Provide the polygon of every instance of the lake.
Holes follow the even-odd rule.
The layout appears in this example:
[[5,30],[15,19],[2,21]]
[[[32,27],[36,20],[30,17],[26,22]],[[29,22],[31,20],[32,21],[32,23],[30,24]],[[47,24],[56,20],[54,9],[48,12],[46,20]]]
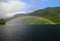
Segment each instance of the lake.
[[49,25],[37,24],[34,24],[30,25],[8,25],[0,26],[0,41],[60,41],[60,25],[51,25],[47,24]]

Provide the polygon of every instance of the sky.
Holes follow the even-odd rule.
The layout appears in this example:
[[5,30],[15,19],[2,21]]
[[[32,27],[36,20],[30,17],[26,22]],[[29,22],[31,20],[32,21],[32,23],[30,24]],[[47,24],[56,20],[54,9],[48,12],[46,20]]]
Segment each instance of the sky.
[[60,6],[60,0],[0,0],[0,18],[5,18],[14,16],[16,14],[20,13],[24,13],[37,10],[39,9],[43,9],[47,7],[56,7]]

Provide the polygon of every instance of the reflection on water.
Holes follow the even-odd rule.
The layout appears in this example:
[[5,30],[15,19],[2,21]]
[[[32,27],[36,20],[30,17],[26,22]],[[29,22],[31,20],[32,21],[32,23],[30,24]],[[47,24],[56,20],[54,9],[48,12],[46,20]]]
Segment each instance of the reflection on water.
[[4,26],[0,26],[0,41],[59,41],[60,39],[60,29],[59,25],[6,25]]

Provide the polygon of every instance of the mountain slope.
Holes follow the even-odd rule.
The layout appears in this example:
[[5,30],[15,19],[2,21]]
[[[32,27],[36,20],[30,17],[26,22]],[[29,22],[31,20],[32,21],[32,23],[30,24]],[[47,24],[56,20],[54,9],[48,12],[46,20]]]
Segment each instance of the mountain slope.
[[36,16],[40,16],[48,19],[56,23],[60,23],[60,7],[49,7],[44,9],[38,10],[36,11],[32,13],[32,14]]
[[5,19],[6,22],[19,17],[26,16],[31,16],[33,15],[29,13],[27,14],[21,13],[23,14],[19,13],[21,14],[17,14],[12,17],[9,17]]
[[23,16],[38,16],[43,17],[52,21],[56,23],[56,24],[60,24],[60,7],[49,7],[47,8],[38,10],[31,13],[25,14],[17,14],[14,16],[10,18],[5,19],[8,21],[12,19],[17,18]]

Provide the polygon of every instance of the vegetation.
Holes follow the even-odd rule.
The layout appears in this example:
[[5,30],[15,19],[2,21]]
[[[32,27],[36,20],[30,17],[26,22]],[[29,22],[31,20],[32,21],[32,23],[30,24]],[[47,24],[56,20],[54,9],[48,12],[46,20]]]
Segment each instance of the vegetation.
[[56,24],[60,24],[60,7],[49,7],[44,9],[43,9],[35,11],[34,13],[33,11],[33,15],[38,16],[40,16],[48,19],[56,23]]
[[4,19],[0,19],[0,25],[5,25],[5,20]]

